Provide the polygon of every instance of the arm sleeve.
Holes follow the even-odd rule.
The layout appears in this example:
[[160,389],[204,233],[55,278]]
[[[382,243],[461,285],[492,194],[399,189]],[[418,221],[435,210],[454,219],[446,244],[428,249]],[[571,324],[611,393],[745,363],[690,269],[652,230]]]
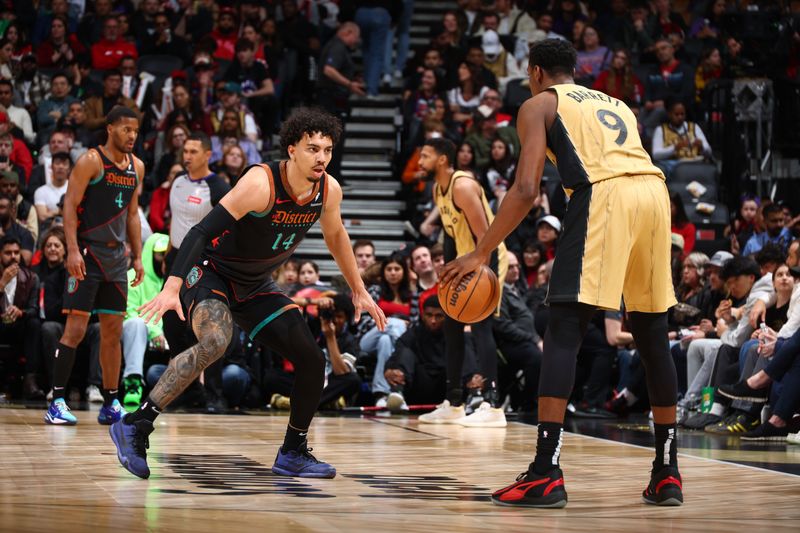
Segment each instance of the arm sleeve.
[[220,235],[226,230],[233,226],[236,221],[223,205],[217,204],[201,222],[190,229],[182,242],[170,275],[181,278],[185,278],[189,271],[194,265],[202,252],[212,239]]

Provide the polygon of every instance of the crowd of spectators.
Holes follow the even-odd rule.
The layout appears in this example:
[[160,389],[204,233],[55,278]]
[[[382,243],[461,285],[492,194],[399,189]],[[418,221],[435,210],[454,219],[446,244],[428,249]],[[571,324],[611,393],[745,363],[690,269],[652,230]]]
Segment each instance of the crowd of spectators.
[[[426,46],[409,46],[414,0],[116,0],[9,2],[0,19],[0,276],[4,384],[21,383],[24,398],[41,399],[49,387],[50,355],[64,325],[59,306],[65,280],[61,203],[71,169],[79,155],[105,141],[105,115],[117,104],[133,109],[142,120],[136,152],[147,164],[141,206],[148,261],[146,293],[132,293],[132,302],[144,301],[159,287],[170,217],[170,189],[182,171],[184,144],[197,131],[211,138],[211,170],[231,184],[246,166],[275,155],[273,135],[292,106],[315,103],[347,120],[351,97],[375,99],[390,86],[401,87],[402,140],[393,164],[407,202],[409,245],[386,257],[376,257],[373,243],[360,240],[353,245],[361,273],[390,322],[382,333],[367,319],[354,328],[353,312],[339,279],[324,283],[314,262],[289,261],[276,277],[303,310],[329,361],[323,407],[334,408],[355,402],[384,404],[391,393],[403,393],[404,405],[437,403],[444,397],[443,313],[434,294],[443,256],[429,182],[417,163],[420,146],[428,138],[447,137],[458,145],[456,169],[473,173],[496,211],[516,176],[520,147],[514,112],[529,95],[526,78],[528,45],[545,37],[569,40],[579,50],[575,82],[625,101],[639,117],[639,134],[668,179],[678,166],[714,162],[716,148],[704,132],[714,119],[707,103],[721,82],[751,75],[798,81],[800,2],[701,0],[460,0],[431,25]],[[672,351],[680,368],[685,424],[733,434],[759,429],[760,403],[703,402],[704,392],[759,374],[756,385],[779,380],[786,371],[758,374],[778,351],[796,346],[799,216],[780,198],[744,195],[723,240],[707,240],[683,194],[672,195],[674,283],[680,305],[670,313]],[[510,409],[534,411],[547,307],[543,304],[567,201],[554,166],[547,164],[540,199],[507,241],[510,267],[494,332],[501,356],[500,387]],[[597,312],[583,346],[570,411],[578,416],[613,417],[632,409],[647,410],[646,387],[623,310]],[[239,334],[225,358],[182,396],[182,405],[287,407],[293,368]],[[126,407],[134,406],[163,369],[171,351],[158,326],[144,327],[132,306],[124,335]],[[97,338],[90,330],[83,347],[88,364],[76,366],[73,392],[94,400],[99,377]],[[480,395],[481,382],[468,341],[464,389]],[[794,405],[769,422],[774,427],[791,425]],[[342,139],[328,170],[340,179]],[[360,49],[363,68],[353,59]]]

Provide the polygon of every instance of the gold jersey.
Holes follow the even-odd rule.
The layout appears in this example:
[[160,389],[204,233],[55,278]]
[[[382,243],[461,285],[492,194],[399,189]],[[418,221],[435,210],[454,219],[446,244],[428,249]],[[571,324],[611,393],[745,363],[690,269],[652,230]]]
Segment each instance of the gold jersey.
[[558,84],[548,88],[557,94],[558,100],[556,118],[547,133],[547,157],[558,167],[564,189],[571,190],[607,179],[626,176],[653,175],[665,179],[661,170],[653,164],[649,155],[642,146],[635,115],[625,103],[604,93],[573,84]]
[[[476,239],[469,225],[465,215],[455,204],[453,197],[454,184],[457,179],[466,179],[475,180],[471,174],[463,171],[456,171],[452,176],[449,184],[446,190],[442,191],[437,183],[434,188],[434,200],[439,211],[443,229],[448,236],[453,239],[458,257],[466,254],[474,250],[476,245]],[[496,263],[493,257],[491,266],[500,280],[501,287],[507,271],[508,261],[506,255],[506,247],[502,242],[496,250],[497,254]],[[484,193],[483,188],[479,186],[478,188],[482,205],[487,221],[488,226],[495,219]]]

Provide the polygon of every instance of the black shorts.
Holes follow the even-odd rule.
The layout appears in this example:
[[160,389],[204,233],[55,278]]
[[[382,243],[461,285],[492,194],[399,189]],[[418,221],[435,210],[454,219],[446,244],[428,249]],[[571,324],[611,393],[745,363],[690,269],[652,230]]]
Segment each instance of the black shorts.
[[83,280],[78,280],[72,276],[68,277],[64,291],[63,310],[64,314],[111,314],[125,316],[127,307],[127,297],[129,261],[124,245],[112,247],[79,243],[86,269],[86,274]]
[[222,277],[203,261],[204,264],[195,265],[186,277],[181,289],[180,296],[185,317],[191,324],[191,312],[201,301],[215,299],[226,303],[231,311],[233,321],[246,332],[252,341],[268,324],[287,311],[300,308],[273,282],[268,280],[262,287],[246,296],[242,295],[241,291],[236,291],[230,282]]

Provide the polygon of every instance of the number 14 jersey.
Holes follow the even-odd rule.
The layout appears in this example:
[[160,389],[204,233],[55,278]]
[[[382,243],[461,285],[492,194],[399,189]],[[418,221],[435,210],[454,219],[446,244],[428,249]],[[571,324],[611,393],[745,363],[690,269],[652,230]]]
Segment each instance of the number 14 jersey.
[[652,163],[650,156],[644,149],[638,132],[636,116],[624,102],[603,93],[574,84],[558,84],[548,88],[556,93],[558,100],[556,118],[547,133],[547,157],[558,167],[564,189],[573,190],[607,179],[626,176],[652,175],[664,178],[662,171]]
[[[251,212],[237,221],[231,229],[213,239],[201,257],[214,271],[232,284],[235,295],[239,300],[254,295],[268,282],[272,282],[272,273],[291,256],[308,231],[320,217],[327,192],[327,173],[323,176],[306,198],[299,200],[291,194],[286,173],[286,160],[259,165],[268,173],[270,185],[270,200],[266,211],[259,213]],[[243,174],[252,168],[248,167]]]

